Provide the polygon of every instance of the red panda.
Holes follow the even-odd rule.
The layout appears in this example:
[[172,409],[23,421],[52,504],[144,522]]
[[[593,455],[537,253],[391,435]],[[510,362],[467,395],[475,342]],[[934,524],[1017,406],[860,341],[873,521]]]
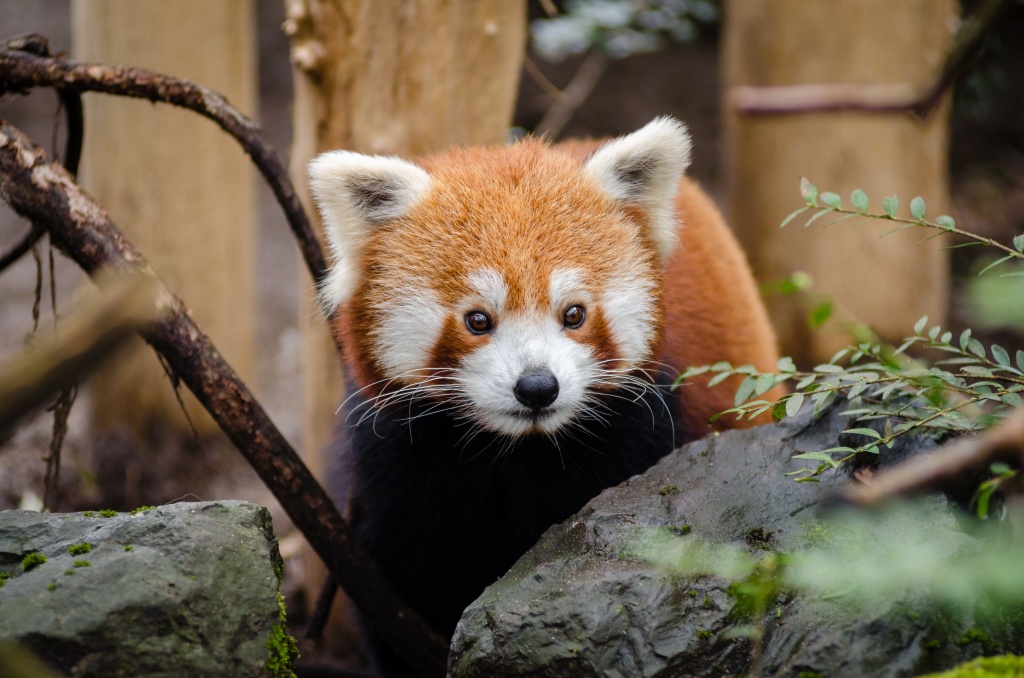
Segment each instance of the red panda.
[[[664,116],[629,135],[609,141],[554,144],[534,138],[503,146],[452,150],[415,161],[334,150],[315,158],[309,168],[311,186],[322,216],[334,263],[319,293],[333,331],[345,347],[350,393],[331,453],[338,463],[332,476],[336,501],[350,507],[355,533],[397,589],[436,631],[449,637],[463,609],[527,550],[547,527],[570,516],[600,491],[643,471],[676,447],[710,432],[709,417],[731,406],[735,385],[669,387],[683,368],[725,360],[772,371],[778,358],[773,333],[746,260],[717,210],[697,185],[682,176],[689,162],[691,140],[683,124]],[[373,649],[384,671],[401,676],[402,668],[379,647]]]

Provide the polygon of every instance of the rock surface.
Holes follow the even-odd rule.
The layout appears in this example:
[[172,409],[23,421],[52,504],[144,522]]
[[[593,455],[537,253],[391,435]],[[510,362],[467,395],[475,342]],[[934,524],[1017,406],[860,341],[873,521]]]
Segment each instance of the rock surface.
[[[245,502],[223,501],[206,503],[181,503],[104,518],[99,514],[45,514],[23,511],[0,511],[0,572],[10,575],[0,590],[0,638],[18,643],[63,672],[77,676],[267,676],[268,649],[265,645],[280,617],[278,601],[280,558],[267,509]],[[47,560],[25,571],[21,565],[29,553],[40,553]]]
[[[834,410],[815,423],[807,414],[778,426],[724,433],[683,447],[644,474],[602,493],[573,518],[548,530],[534,548],[466,610],[453,639],[448,673],[459,678],[502,676],[740,676],[751,670],[753,642],[735,633],[752,623],[738,614],[730,579],[723,575],[681,576],[635,555],[639,537],[653,532],[702,543],[725,544],[758,558],[767,553],[793,553],[813,548],[825,510],[821,501],[850,479],[850,468],[824,474],[821,483],[798,483],[782,474],[802,467],[792,454],[831,448],[849,423]],[[851,604],[849,599],[782,592],[764,615],[763,676],[902,676],[946,668],[984,652],[1019,651],[1020,631],[998,619],[979,621],[970,615],[942,613],[919,591],[904,591],[864,605]],[[869,551],[926,533],[936,558],[952,559],[976,553],[982,543],[963,532],[945,497],[930,498],[926,511],[908,520],[884,519],[860,536]],[[920,436],[885,454],[888,463],[936,443]]]

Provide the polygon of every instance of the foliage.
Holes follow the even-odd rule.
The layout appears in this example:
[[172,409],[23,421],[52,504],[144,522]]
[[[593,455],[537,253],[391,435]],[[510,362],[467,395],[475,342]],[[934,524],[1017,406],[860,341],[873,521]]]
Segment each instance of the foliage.
[[666,37],[675,42],[686,43],[696,40],[702,26],[718,22],[719,10],[717,3],[706,0],[569,0],[564,14],[531,22],[531,33],[535,50],[548,61],[557,61],[595,49],[614,59],[621,59],[638,53],[651,52],[661,49]]
[[992,678],[998,676],[1019,676],[1024,675],[1024,657],[1009,655],[978,658],[942,673],[929,674],[922,678]]
[[[862,454],[878,454],[901,436],[925,430],[935,433],[959,433],[982,430],[1021,405],[1024,388],[1024,351],[1016,350],[1014,354],[995,343],[987,349],[967,328],[958,338],[938,326],[928,327],[928,317],[923,317],[914,325],[914,334],[894,348],[869,337],[839,351],[826,363],[807,371],[798,370],[790,357],[779,360],[776,373],[762,373],[750,365],[734,366],[727,362],[691,368],[681,374],[677,383],[701,374],[711,373],[712,386],[732,376],[742,376],[735,396],[734,407],[716,416],[731,414],[752,419],[770,410],[775,421],[794,416],[809,401],[816,415],[845,396],[844,415],[850,418],[850,427],[843,432],[846,444],[796,455],[796,459],[820,462],[816,467],[792,472],[798,481],[815,481],[820,474]],[[852,209],[844,208],[840,196],[830,192],[822,193],[804,178],[800,190],[807,204],[788,216],[782,226],[808,211],[814,212],[806,226],[827,214],[842,215],[831,223],[855,216],[901,223],[894,231],[916,226],[939,231],[936,235],[955,234],[968,238],[968,244],[984,244],[1008,253],[983,268],[981,275],[1014,259],[1015,269],[1001,274],[1008,279],[1024,276],[1024,234],[1015,237],[1012,248],[957,228],[951,216],[939,215],[934,222],[925,220],[926,204],[919,196],[910,202],[911,219],[898,217],[899,199],[894,195],[883,199],[883,215],[868,212],[869,197],[859,188],[851,196]],[[773,402],[757,398],[783,382],[792,385],[792,392]],[[985,485],[976,501],[979,514],[986,514],[989,491]],[[907,353],[910,348],[937,356],[931,363]],[[993,469],[995,486],[1010,476],[1007,469]],[[819,318],[812,313],[812,327],[822,324]],[[831,307],[820,312],[826,319]]]

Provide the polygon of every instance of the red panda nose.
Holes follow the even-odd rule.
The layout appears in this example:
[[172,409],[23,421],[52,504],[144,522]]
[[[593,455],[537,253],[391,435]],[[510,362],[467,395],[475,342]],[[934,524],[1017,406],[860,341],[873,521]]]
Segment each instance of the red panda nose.
[[559,387],[557,379],[551,371],[545,368],[541,368],[523,373],[515,384],[513,391],[517,400],[524,405],[533,409],[538,409],[546,407],[555,401],[559,392]]

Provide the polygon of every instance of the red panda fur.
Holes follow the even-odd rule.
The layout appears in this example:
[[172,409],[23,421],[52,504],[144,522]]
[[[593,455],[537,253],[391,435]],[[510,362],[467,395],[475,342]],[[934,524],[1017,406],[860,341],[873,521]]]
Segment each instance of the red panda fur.
[[[745,257],[720,214],[696,183],[680,177],[688,161],[689,139],[680,123],[664,118],[629,136],[599,147],[597,141],[553,144],[535,138],[504,146],[452,150],[412,162],[338,152],[317,159],[309,170],[337,263],[322,293],[333,330],[345,346],[350,391],[331,451],[336,465],[330,480],[337,504],[350,507],[355,533],[398,590],[437,632],[450,635],[464,607],[506,570],[552,524],[567,518],[603,489],[643,471],[676,446],[710,433],[709,417],[733,406],[735,380],[706,388],[707,376],[670,392],[668,385],[687,367],[726,361],[771,372],[778,359],[774,336]],[[372,654],[385,674],[411,675],[371,634]],[[500,406],[485,410],[492,375]],[[470,315],[487,319],[483,331],[472,330]],[[726,416],[716,427],[750,425]],[[484,391],[469,395],[470,383]]]

